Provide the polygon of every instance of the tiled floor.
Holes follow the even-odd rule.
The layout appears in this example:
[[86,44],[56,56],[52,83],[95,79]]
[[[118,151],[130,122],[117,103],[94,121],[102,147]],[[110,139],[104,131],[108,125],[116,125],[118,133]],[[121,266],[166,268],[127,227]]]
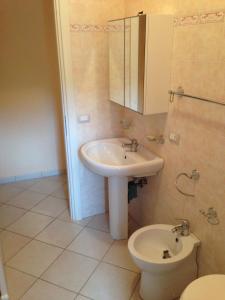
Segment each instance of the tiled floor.
[[99,215],[77,222],[72,222],[69,216],[68,205],[68,197],[66,179],[63,175],[43,179],[14,183],[0,186],[0,239],[3,249],[10,300],[45,300],[49,299],[60,300],[141,300],[138,294],[139,271],[131,260],[127,248],[127,241],[113,241],[109,233],[108,215]]

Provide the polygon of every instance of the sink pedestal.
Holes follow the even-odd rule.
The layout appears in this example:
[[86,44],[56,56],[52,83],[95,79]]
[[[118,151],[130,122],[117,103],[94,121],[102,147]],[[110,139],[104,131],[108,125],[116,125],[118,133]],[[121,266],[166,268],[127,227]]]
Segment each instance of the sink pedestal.
[[154,176],[163,166],[163,160],[149,151],[144,147],[137,148],[137,152],[132,152],[126,151],[126,156],[125,154],[123,144],[129,143],[131,141],[126,138],[115,138],[111,139],[106,139],[89,142],[84,145],[80,148],[80,157],[85,166],[91,171],[97,174],[109,178],[109,204],[110,226],[111,235],[115,239],[128,239],[128,177],[137,177],[145,175],[146,176]]
[[108,178],[109,188],[109,211],[110,227],[110,231],[112,238],[117,240],[122,239],[127,239],[128,237],[128,177],[125,177],[113,176]]

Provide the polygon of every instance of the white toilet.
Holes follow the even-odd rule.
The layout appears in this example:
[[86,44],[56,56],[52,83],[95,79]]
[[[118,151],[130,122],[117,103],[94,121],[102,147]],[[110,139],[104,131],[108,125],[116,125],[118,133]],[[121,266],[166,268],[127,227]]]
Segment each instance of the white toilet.
[[191,282],[197,278],[197,273],[196,254],[197,248],[200,242],[193,234],[186,236],[182,236],[172,232],[173,225],[157,224],[144,227],[134,232],[129,239],[128,246],[129,251],[134,262],[141,270],[141,275],[140,294],[143,300],[171,300],[179,297],[184,290]]
[[214,299],[219,300],[225,300],[225,275],[220,274],[212,274],[214,275],[209,275],[201,277],[200,278],[195,280],[190,284],[187,286],[182,295],[180,299],[181,300],[210,300]]

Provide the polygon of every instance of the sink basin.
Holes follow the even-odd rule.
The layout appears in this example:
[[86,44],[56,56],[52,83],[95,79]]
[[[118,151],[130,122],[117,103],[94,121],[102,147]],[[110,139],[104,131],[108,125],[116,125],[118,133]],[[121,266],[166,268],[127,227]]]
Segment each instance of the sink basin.
[[172,232],[173,225],[159,224],[154,225],[150,225],[142,228],[133,233],[129,239],[128,244],[129,251],[134,262],[141,270],[140,296],[145,300],[166,300],[177,299],[187,285],[197,277],[197,249],[201,242],[192,234],[185,236]]
[[82,146],[80,150],[80,155],[81,159],[87,168],[100,175],[108,177],[113,176],[133,176],[137,177],[150,176],[155,175],[163,166],[163,159],[157,156],[146,149],[142,146],[139,147],[137,152],[129,152],[125,150],[122,146],[123,143],[127,143],[130,141],[125,138],[116,138],[112,139],[107,139],[95,141],[90,142]]
[[156,175],[159,170],[163,167],[163,160],[146,149],[142,146],[139,146],[137,152],[129,152],[126,148],[122,147],[123,143],[129,143],[129,139],[125,138],[115,138],[111,139],[106,139],[88,142],[80,148],[80,157],[82,162],[88,169],[97,174],[103,176],[108,177],[108,184],[110,228],[110,233],[114,239],[127,239],[128,235],[128,177],[144,177]]

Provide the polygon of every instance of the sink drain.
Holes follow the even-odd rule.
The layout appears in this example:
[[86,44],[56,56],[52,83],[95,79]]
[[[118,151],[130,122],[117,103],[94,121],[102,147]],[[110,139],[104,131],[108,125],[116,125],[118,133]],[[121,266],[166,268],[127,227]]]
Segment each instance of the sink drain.
[[170,256],[169,250],[163,250],[163,254],[162,258],[165,259],[171,258],[171,254]]

